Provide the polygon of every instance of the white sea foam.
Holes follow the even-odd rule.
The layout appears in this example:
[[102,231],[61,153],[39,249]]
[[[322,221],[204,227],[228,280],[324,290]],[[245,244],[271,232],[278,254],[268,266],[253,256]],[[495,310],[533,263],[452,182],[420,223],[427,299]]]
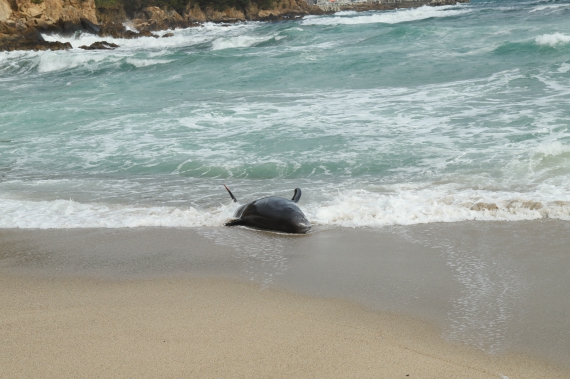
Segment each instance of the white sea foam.
[[565,44],[569,42],[570,42],[570,36],[557,32],[558,33],[548,34],[544,34],[535,38],[535,42],[540,45],[546,45],[553,46],[553,47],[559,44]]
[[235,48],[250,47],[269,40],[275,37],[273,36],[265,36],[263,37],[259,36],[239,35],[241,36],[226,37],[222,37],[213,41],[212,44],[212,50],[219,50]]
[[156,59],[143,59],[127,58],[126,61],[128,64],[132,64],[136,67],[145,67],[158,64],[166,64],[171,62],[174,60]]
[[560,73],[568,73],[566,72],[570,71],[570,64],[566,62],[565,62],[561,64],[557,71]]
[[[92,51],[86,52],[79,50],[79,46],[89,45],[95,42],[104,41],[110,42],[119,45],[118,49],[114,50],[98,51],[110,55],[116,55],[123,56],[132,53],[133,50],[139,51],[144,49],[149,50],[155,50],[159,49],[167,54],[168,49],[180,47],[187,47],[211,42],[224,36],[230,37],[247,33],[256,29],[259,25],[256,23],[238,24],[225,27],[215,24],[207,23],[203,27],[171,30],[166,31],[174,35],[166,38],[145,37],[130,39],[116,39],[110,36],[102,37],[87,33],[82,33],[72,36],[64,36],[55,34],[43,35],[47,41],[58,41],[71,43],[75,53],[93,53]],[[161,36],[167,32],[157,32],[157,36]]]
[[[456,222],[470,220],[502,220],[509,221],[548,218],[570,220],[570,195],[559,188],[545,186],[533,193],[497,192],[474,190],[465,190],[461,192],[452,192],[452,186],[436,186],[428,188],[412,185],[400,186],[389,192],[374,192],[363,190],[344,190],[326,199],[300,205],[310,221],[317,225],[349,227],[382,227],[392,225],[407,225],[438,222]],[[232,217],[237,205],[233,203],[207,209],[185,208],[166,206],[143,207],[139,206],[78,203],[70,200],[38,201],[4,198],[0,202],[0,228],[84,228],[89,227],[126,228],[146,226],[181,227],[221,226]]]
[[477,191],[471,190],[453,194],[447,193],[440,188],[415,190],[403,190],[397,193],[383,194],[360,190],[354,190],[342,192],[329,201],[322,204],[308,206],[308,218],[318,224],[351,227],[378,227],[392,225],[406,225],[437,222],[454,222],[470,220],[529,220],[547,218],[570,220],[570,196],[563,196],[563,200],[555,200],[541,194],[527,194],[504,192]]
[[0,228],[39,228],[43,229],[56,228],[87,228],[92,227],[115,228],[128,228],[146,226],[181,227],[216,226],[231,218],[233,207],[229,206],[221,206],[215,209],[200,211],[191,207],[183,209],[172,207],[143,207],[80,203],[69,200],[41,201],[34,201],[7,199],[1,199],[0,204]]
[[54,52],[50,51],[37,53],[37,70],[41,73],[57,71],[79,67],[85,67],[89,68],[91,66],[94,68],[97,64],[104,61],[111,62],[115,62],[120,59],[116,57],[110,57],[106,54],[103,54],[99,52],[95,52],[90,54],[70,54],[66,52],[58,51]]
[[358,24],[381,23],[393,24],[405,22],[416,21],[431,18],[436,18],[456,16],[470,12],[472,10],[454,6],[445,6],[437,7],[423,6],[418,8],[404,9],[392,11],[374,12],[369,12],[362,14],[347,12],[341,12],[337,13],[333,16],[323,16],[307,18],[300,22],[303,25],[349,25]]
[[553,5],[545,5],[537,6],[529,11],[529,13],[539,12],[544,11],[550,11],[559,9],[564,8],[570,7],[570,4],[557,4]]
[[[172,52],[173,48],[189,47],[207,43],[213,43],[214,50],[235,47],[248,47],[272,38],[275,36],[260,37],[248,34],[259,26],[256,22],[225,27],[214,24],[206,24],[200,28],[178,29],[170,32],[175,35],[167,38],[144,37],[132,39],[117,39],[110,37],[102,37],[84,32],[73,36],[65,36],[53,34],[43,36],[48,41],[58,41],[71,43],[73,49],[69,51],[59,51],[21,52],[0,55],[0,58],[15,62],[19,59],[28,59],[34,62],[37,69],[40,73],[58,71],[80,67],[94,69],[102,64],[124,62],[139,67],[168,63],[172,60],[159,58]],[[79,48],[84,45],[88,46],[98,41],[105,41],[119,45],[118,49],[111,50],[86,51]],[[132,55],[144,53],[146,57],[140,58]]]

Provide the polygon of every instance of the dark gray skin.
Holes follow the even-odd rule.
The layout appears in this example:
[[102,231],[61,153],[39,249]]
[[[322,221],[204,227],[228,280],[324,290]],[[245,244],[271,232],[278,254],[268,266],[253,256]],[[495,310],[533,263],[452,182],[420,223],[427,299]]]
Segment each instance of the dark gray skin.
[[[271,196],[255,200],[238,208],[235,215],[236,219],[232,220],[224,225],[228,226],[243,225],[263,229],[273,230],[288,233],[306,233],[311,229],[311,225],[303,213],[296,204],[300,198],[301,194],[301,190],[296,188],[293,198],[290,200],[280,197]],[[224,185],[235,203],[237,200],[228,188]]]

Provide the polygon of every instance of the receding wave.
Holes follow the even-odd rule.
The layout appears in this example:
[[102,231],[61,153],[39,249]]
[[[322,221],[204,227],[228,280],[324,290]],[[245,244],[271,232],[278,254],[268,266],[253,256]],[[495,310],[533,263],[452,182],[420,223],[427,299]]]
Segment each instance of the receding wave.
[[163,206],[153,207],[142,207],[123,205],[88,204],[75,202],[71,200],[39,201],[15,200],[4,199],[0,201],[0,228],[38,228],[42,229],[81,228],[128,228],[148,226],[175,227],[193,227],[222,225],[224,221],[230,218],[232,214],[230,206],[221,206],[215,209],[199,210],[192,207],[180,208]]
[[470,9],[462,9],[455,6],[447,6],[435,7],[423,6],[418,8],[398,10],[385,12],[368,12],[364,14],[356,14],[352,12],[341,12],[337,13],[333,16],[309,17],[303,20],[300,24],[307,25],[343,25],[381,23],[392,24],[422,20],[430,18],[436,18],[458,16],[470,12]]

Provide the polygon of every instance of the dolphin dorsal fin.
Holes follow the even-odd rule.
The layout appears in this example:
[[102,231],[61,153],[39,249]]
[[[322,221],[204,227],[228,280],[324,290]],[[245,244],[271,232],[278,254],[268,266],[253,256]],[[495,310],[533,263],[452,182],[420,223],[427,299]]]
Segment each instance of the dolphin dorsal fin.
[[234,202],[237,202],[237,200],[228,187],[224,184],[224,186],[228,192],[230,196]]
[[298,202],[301,196],[301,190],[300,188],[296,188],[294,194],[293,198],[291,200],[296,203]]

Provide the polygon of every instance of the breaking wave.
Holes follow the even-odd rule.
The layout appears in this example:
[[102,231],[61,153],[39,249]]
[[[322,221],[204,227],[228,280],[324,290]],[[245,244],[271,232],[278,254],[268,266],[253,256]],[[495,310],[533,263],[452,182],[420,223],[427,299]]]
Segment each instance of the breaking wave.
[[535,42],[539,45],[546,45],[553,46],[553,47],[559,44],[565,44],[569,42],[570,42],[570,36],[560,33],[556,32],[558,33],[548,34],[544,34],[535,38]]
[[[561,193],[544,188],[532,194],[505,192],[475,191],[471,190],[453,194],[443,187],[417,189],[402,189],[398,192],[381,193],[364,190],[344,190],[330,198],[299,205],[314,225],[349,227],[381,227],[393,225],[407,225],[440,222],[455,222],[471,220],[494,221],[507,221],[530,220],[547,218],[570,220],[570,195],[556,198]],[[191,207],[151,206],[146,207],[116,204],[95,204],[79,203],[72,200],[38,201],[5,198],[0,200],[0,228],[7,228],[126,228],[150,226],[159,227],[210,227],[221,226],[232,217],[238,205],[230,203],[204,209]]]
[[435,7],[423,6],[418,8],[406,9],[384,12],[379,12],[359,14],[355,12],[341,12],[337,13],[332,17],[323,16],[315,17],[308,17],[300,23],[304,25],[347,25],[360,24],[381,23],[392,24],[422,20],[432,18],[450,17],[464,14],[470,12],[470,9],[463,9],[456,6],[447,6]]

